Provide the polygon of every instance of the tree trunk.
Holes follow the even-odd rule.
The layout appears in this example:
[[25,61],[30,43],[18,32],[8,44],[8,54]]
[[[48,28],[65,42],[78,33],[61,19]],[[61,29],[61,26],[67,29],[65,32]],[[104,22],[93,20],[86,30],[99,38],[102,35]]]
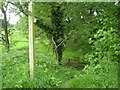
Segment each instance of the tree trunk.
[[[62,57],[63,45],[61,45],[57,48],[58,58],[59,63],[61,66]],[[56,44],[58,45],[57,46],[61,43],[60,42]]]
[[7,44],[5,44],[7,52],[9,52],[10,48],[9,49],[9,45],[8,32],[7,28],[8,29],[7,23],[7,19],[6,12],[3,7],[2,5],[2,12],[4,15],[4,17],[3,28],[5,32],[5,43]]
[[[61,4],[55,3],[53,3],[52,6],[52,11],[51,9],[52,16],[51,17],[52,21],[53,29],[51,32],[51,33],[56,44],[58,46],[63,39],[63,34],[64,28],[63,30],[64,25],[63,27],[63,21],[62,23],[63,19],[63,10],[61,8]],[[56,53],[56,57],[60,65],[61,65],[62,57],[63,48],[63,44],[59,46],[56,51],[58,51]],[[54,47],[53,50],[54,52]]]
[[[6,46],[7,52],[9,52],[9,42],[7,29],[7,22],[5,17],[5,22],[4,26],[5,24],[4,28],[5,32],[5,36]],[[6,18],[6,13],[5,16]]]

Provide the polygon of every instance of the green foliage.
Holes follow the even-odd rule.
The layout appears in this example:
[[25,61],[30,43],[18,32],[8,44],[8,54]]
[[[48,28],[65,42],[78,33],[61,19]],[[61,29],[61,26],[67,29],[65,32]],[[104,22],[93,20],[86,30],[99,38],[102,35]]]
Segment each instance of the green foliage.
[[[35,75],[34,80],[31,81],[29,77],[29,62],[28,47],[23,47],[22,45],[20,49],[20,47],[13,49],[12,50],[9,54],[4,52],[3,51],[2,58],[2,82],[3,80],[2,84],[3,88],[49,88],[58,87],[64,82],[67,80],[74,78],[75,74],[77,76],[81,73],[75,69],[71,68],[70,68],[59,66],[58,62],[57,61],[56,62],[54,56],[53,58],[49,58],[49,56],[46,56],[44,51],[41,53],[40,54],[38,49],[35,50],[37,50],[35,54],[36,55],[35,64]],[[44,50],[44,46],[42,46],[41,49]],[[39,46],[39,45],[40,44],[36,45]]]
[[116,30],[112,28],[111,28],[107,30],[103,29],[99,30],[98,31],[94,36],[94,41],[91,37],[89,40],[89,43],[92,44],[93,51],[88,54],[86,54],[86,62],[87,60],[90,64],[91,65],[86,65],[83,71],[84,73],[83,75],[79,75],[79,77],[71,79],[72,80],[67,81],[61,85],[62,89],[63,87],[66,88],[114,88],[118,87],[118,60],[117,55],[119,55],[120,54],[115,52],[119,52],[119,39],[117,33],[116,35]]
[[[118,65],[120,53],[120,47],[118,35],[118,25],[117,10],[118,6],[114,5],[114,3],[100,3],[102,2],[94,3],[90,3],[86,2],[80,3],[68,3],[58,2],[52,3],[54,2],[44,3],[46,2],[41,3],[35,2],[34,8],[34,12],[35,16],[38,20],[35,24],[35,35],[36,39],[35,44],[35,73],[34,80],[30,80],[29,75],[30,71],[29,70],[29,63],[28,42],[17,42],[20,41],[28,41],[28,17],[26,16],[21,17],[20,21],[15,25],[16,29],[11,32],[9,37],[11,46],[12,44],[11,50],[9,54],[5,52],[3,46],[2,63],[2,84],[3,88],[60,88],[58,87],[65,88],[118,88]],[[58,61],[56,61],[54,56],[50,57],[53,53],[53,47],[51,43],[50,50],[49,48],[50,41],[52,34],[56,40],[57,44],[66,37],[71,37],[64,42],[65,46],[65,50],[63,53],[63,65],[59,65]],[[81,63],[74,63],[77,67],[77,64],[88,62],[88,63],[82,71],[71,67],[64,66],[64,64],[68,59],[79,60]],[[17,2],[19,8],[23,9],[27,9],[27,3],[21,3]],[[58,51],[63,51],[63,49],[59,49]],[[97,15],[94,14],[96,11]]]
[[[98,32],[94,35],[94,39],[96,40],[89,39],[90,44],[92,43],[93,50],[90,54],[86,54],[86,60],[89,61],[90,65],[90,66],[87,65],[84,70],[85,70],[85,73],[88,73],[93,75],[95,74],[96,76],[96,74],[100,76],[104,76],[105,77],[100,79],[104,81],[104,82],[103,86],[104,84],[105,86],[110,88],[114,86],[118,87],[117,84],[118,84],[117,80],[118,76],[117,77],[118,73],[118,63],[117,61],[119,60],[117,56],[117,55],[119,56],[120,49],[119,48],[120,44],[119,43],[119,39],[117,33],[116,35],[116,30],[112,29],[114,28],[109,28],[111,29],[105,30],[104,29],[98,30]],[[114,85],[111,84],[115,83],[114,84]],[[110,79],[113,78],[115,79]],[[114,71],[114,75],[113,73]],[[115,77],[117,78],[114,78]]]
[[[28,78],[29,74],[28,76],[29,72],[29,64],[26,62],[24,61],[28,59],[25,59],[29,57],[23,57],[25,56],[21,55],[21,53],[17,51],[15,51],[16,53],[9,54],[5,53],[4,52],[3,56],[2,60],[3,58],[2,65],[2,77],[3,79],[2,84],[3,88],[5,87],[14,88],[12,87],[17,88],[15,87],[20,88],[22,88],[22,82],[25,82]],[[17,55],[15,54],[18,53]],[[24,50],[23,52],[25,52]],[[17,57],[19,58],[16,58]]]
[[61,88],[93,88],[92,85],[93,87],[93,82],[92,84],[93,80],[92,82],[93,76],[91,75],[92,76],[88,75],[83,75],[85,76],[81,75],[79,77],[75,78],[72,79],[66,82],[61,85]]
[[16,32],[24,33],[22,34],[25,35],[28,39],[28,17],[24,15],[23,16],[22,15],[20,19],[18,23],[17,21],[17,24],[15,26]]
[[102,76],[96,75],[88,74],[86,75],[80,75],[79,77],[75,78],[72,79],[67,81],[60,86],[62,88],[114,88],[118,87],[116,83],[111,81],[114,81],[112,79],[114,78],[110,78],[110,79],[101,75]]

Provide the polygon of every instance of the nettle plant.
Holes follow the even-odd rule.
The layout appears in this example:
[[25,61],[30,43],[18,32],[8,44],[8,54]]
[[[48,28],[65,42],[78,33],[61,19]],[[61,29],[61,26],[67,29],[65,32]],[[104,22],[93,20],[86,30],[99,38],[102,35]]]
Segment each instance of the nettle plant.
[[119,59],[118,58],[120,51],[120,45],[119,41],[120,41],[117,34],[115,29],[112,28],[108,29],[104,28],[99,30],[98,30],[96,34],[95,33],[94,37],[89,39],[89,43],[92,44],[93,51],[89,54],[86,54],[86,62],[87,60],[90,64],[90,67],[86,66],[85,69],[85,70],[90,69],[91,72],[91,69],[93,74],[93,72],[95,73],[99,73],[100,71],[104,72],[108,72],[112,69],[109,67],[112,67],[112,65],[115,67],[114,65],[118,64]]

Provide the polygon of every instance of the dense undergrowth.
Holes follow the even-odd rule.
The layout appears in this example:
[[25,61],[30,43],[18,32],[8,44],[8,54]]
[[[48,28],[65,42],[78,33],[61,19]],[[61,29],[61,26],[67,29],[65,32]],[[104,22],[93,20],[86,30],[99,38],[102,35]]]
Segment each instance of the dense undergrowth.
[[51,59],[43,54],[37,53],[36,56],[35,73],[35,77],[33,81],[32,82],[29,78],[29,62],[28,53],[29,52],[25,51],[29,49],[23,49],[19,50],[15,50],[10,53],[11,54],[3,53],[2,57],[2,84],[3,88],[48,88],[59,87],[61,83],[62,83],[75,77],[79,76],[80,73],[81,72],[73,68],[60,66],[59,65],[55,60],[56,59],[51,58]]
[[[51,58],[45,56],[45,55],[38,53],[36,55],[35,73],[35,77],[34,80],[31,81],[29,77],[29,64],[28,53],[26,52],[27,51],[23,49],[19,51],[16,50],[12,52],[9,54],[5,53],[3,54],[2,71],[2,87],[5,88],[54,88],[58,87],[63,88],[114,88],[118,87],[118,84],[117,79],[118,81],[117,75],[118,77],[117,68],[117,64],[110,64],[112,65],[108,68],[110,69],[107,74],[106,72],[102,72],[102,69],[100,69],[100,65],[96,67],[99,71],[98,70],[98,74],[93,74],[93,72],[91,70],[92,67],[91,66],[89,71],[88,69],[87,72],[83,70],[83,72],[74,68],[61,66],[56,62],[54,58],[49,59]],[[89,67],[87,66],[86,66],[85,69]]]
[[[80,70],[70,67],[63,66],[58,64],[59,63],[55,60],[55,56],[50,58],[52,50],[52,48],[51,48],[49,53],[46,53],[46,49],[43,45],[38,42],[36,42],[35,65],[35,73],[34,80],[30,80],[29,76],[29,59],[28,46],[25,45],[29,42],[23,42],[23,44],[20,49],[20,45],[21,44],[16,43],[16,46],[13,47],[12,48],[9,54],[5,52],[3,47],[2,60],[2,87],[5,88],[117,88],[118,86],[118,64],[119,58],[118,60],[117,55],[119,55],[119,39],[117,39],[117,35],[115,34],[115,30],[111,28],[108,31],[100,30],[94,35],[94,40],[93,41],[91,37],[89,41],[91,45],[92,44],[93,51],[89,53],[88,53],[84,56],[85,60],[90,64],[87,64],[83,70]],[[64,53],[64,59],[67,58]],[[102,35],[104,37],[100,38],[98,38]],[[18,49],[17,45],[19,45]],[[40,49],[37,47],[41,47]],[[95,40],[96,37],[97,40]]]

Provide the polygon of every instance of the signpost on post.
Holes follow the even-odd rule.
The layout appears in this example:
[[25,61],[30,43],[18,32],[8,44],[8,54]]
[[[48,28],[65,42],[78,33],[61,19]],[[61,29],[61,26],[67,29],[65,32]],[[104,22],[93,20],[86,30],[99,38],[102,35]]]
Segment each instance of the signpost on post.
[[29,5],[28,9],[29,11],[29,19],[28,17],[29,21],[29,57],[30,71],[30,79],[34,79],[34,66],[35,58],[34,45],[34,25],[33,24],[34,20],[34,16],[33,12],[34,14],[33,9],[33,2],[30,2]]

